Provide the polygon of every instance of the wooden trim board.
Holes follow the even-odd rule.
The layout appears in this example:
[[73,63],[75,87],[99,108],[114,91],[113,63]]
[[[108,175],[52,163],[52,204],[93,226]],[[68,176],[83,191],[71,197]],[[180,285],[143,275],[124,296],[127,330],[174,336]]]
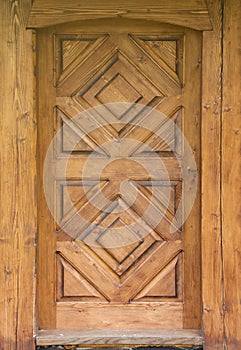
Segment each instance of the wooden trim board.
[[208,3],[213,27],[213,31],[203,33],[203,64],[202,111],[201,126],[202,144],[201,148],[202,188],[202,221],[201,226],[202,237],[201,241],[202,247],[202,292],[203,314],[203,326],[205,350],[222,350],[224,345],[223,320],[223,298],[222,265],[221,214],[221,209],[220,202],[221,196],[220,189],[221,181],[220,177],[221,155],[221,96],[222,82],[221,78],[222,70],[222,9],[220,0],[209,0]]
[[127,329],[118,330],[114,329],[110,330],[84,330],[80,331],[72,330],[64,330],[59,329],[55,330],[43,330],[39,331],[36,340],[36,344],[41,346],[54,345],[83,345],[87,344],[98,345],[137,345],[181,345],[202,345],[203,339],[199,330],[160,330],[159,331],[150,329],[148,330],[144,329],[126,330]]
[[32,7],[28,23],[28,28],[39,28],[57,24],[80,20],[86,20],[100,18],[131,18],[153,20],[160,22],[178,25],[199,30],[212,30],[207,7],[205,0],[180,0],[170,1],[148,0],[139,0],[141,1],[131,0],[112,1],[106,0],[90,0],[87,2],[76,0],[35,0]]

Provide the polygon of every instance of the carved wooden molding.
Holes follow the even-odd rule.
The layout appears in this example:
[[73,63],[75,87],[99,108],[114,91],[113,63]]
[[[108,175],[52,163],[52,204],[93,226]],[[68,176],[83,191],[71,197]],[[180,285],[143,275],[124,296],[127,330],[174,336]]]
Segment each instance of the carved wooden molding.
[[153,0],[124,0],[120,1],[98,0],[89,0],[88,2],[77,0],[35,0],[30,13],[28,24],[28,28],[39,28],[69,22],[88,19],[107,18],[131,18],[152,20],[192,28],[198,30],[208,30],[212,29],[209,17],[208,9],[205,0]]

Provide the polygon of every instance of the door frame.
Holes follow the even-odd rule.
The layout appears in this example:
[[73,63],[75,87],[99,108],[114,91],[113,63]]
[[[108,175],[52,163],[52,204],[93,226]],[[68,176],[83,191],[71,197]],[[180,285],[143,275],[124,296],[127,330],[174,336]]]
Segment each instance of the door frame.
[[[219,230],[221,228],[219,211],[220,209],[220,176],[218,164],[213,164],[213,160],[220,151],[220,139],[216,136],[220,129],[220,124],[217,123],[217,113],[221,113],[220,97],[221,85],[221,67],[222,63],[221,56],[221,33],[218,27],[220,23],[220,9],[216,2],[215,6],[210,6],[209,10],[206,14],[208,18],[197,19],[185,22],[185,15],[179,15],[178,19],[175,18],[175,6],[170,7],[169,11],[174,17],[171,24],[182,24],[181,18],[186,26],[199,30],[203,30],[202,95],[201,140],[201,181],[202,191],[201,205],[202,211],[201,232],[202,240],[201,244],[202,258],[202,300],[203,322],[203,329],[205,336],[205,341],[212,338],[215,325],[222,324],[223,320],[221,305],[222,305],[222,271],[221,248]],[[37,28],[46,27],[60,22],[59,16],[48,16],[48,4],[45,8],[37,5],[41,3],[36,1],[30,13],[29,21],[28,25]],[[62,24],[69,22],[69,15],[72,15],[71,20],[87,19],[85,14],[77,13],[75,7],[67,2],[63,4],[68,8],[69,13],[66,17],[64,11],[61,20]],[[130,9],[130,18],[144,18],[138,11]],[[105,3],[99,1],[97,3],[103,12],[105,17],[109,17],[109,13],[105,13]],[[96,18],[95,8],[93,7],[88,12],[89,19]],[[218,277],[210,274],[210,266],[215,266]],[[170,22],[170,19],[160,16],[160,18],[155,17],[155,20],[166,22]],[[221,340],[223,329],[218,325],[216,331]],[[58,0],[53,0],[50,4],[51,8],[57,7]],[[210,168],[215,175],[211,183],[209,178]],[[215,295],[210,295],[210,286],[215,286]],[[43,338],[49,337],[45,333],[38,338],[40,344]],[[154,19],[147,12],[144,17],[148,19]],[[210,196],[214,197],[218,200],[210,203]],[[209,17],[212,23],[212,32],[208,22]],[[217,341],[208,341],[217,347]],[[214,67],[210,67],[210,61],[216,63]],[[211,212],[211,217],[206,215],[206,211]],[[155,9],[155,1],[150,4]],[[210,148],[214,152],[210,158]],[[214,95],[213,85],[217,88]],[[41,9],[44,16],[39,13],[39,9]],[[215,265],[212,259],[215,254]],[[112,16],[118,17],[117,12]],[[212,236],[212,242],[210,239],[210,233]],[[219,307],[215,307],[218,301]],[[212,81],[210,85],[210,76]],[[216,57],[220,57],[219,61]]]
[[[12,34],[7,30],[2,34],[6,41],[6,57],[11,59],[14,69],[5,73],[5,80],[10,79],[10,84],[18,83],[20,77],[23,82],[21,86],[17,85],[17,92],[20,92],[20,100],[24,101],[25,107],[14,105],[14,114],[9,108],[10,121],[5,118],[5,127],[10,127],[11,142],[5,137],[5,152],[10,151],[11,164],[15,164],[13,175],[11,166],[6,167],[5,177],[16,176],[16,181],[10,184],[11,189],[21,188],[21,194],[16,191],[16,203],[9,207],[13,214],[16,209],[18,213],[25,213],[11,229],[8,239],[4,246],[3,256],[7,257],[9,264],[5,269],[5,278],[2,279],[7,291],[6,303],[10,303],[8,311],[8,327],[4,326],[3,342],[8,344],[8,349],[14,349],[14,344],[18,344],[18,349],[34,349],[35,344],[33,335],[35,331],[34,316],[35,282],[34,272],[35,260],[36,205],[35,194],[36,158],[36,125],[34,83],[34,48],[31,30],[26,31],[26,25],[29,12],[31,8],[31,0],[25,0],[18,8],[15,3],[13,8],[3,5],[3,11],[6,15],[6,21],[10,20],[11,26],[19,30]],[[203,315],[203,328],[205,349],[223,349],[224,339],[222,242],[220,189],[221,185],[221,115],[222,81],[221,77],[222,69],[222,15],[221,0],[208,0],[209,15],[212,25],[212,31],[204,31],[203,36],[202,110],[201,140],[202,196],[201,228],[202,236],[202,293]],[[16,140],[15,149],[11,151],[12,140]],[[18,276],[16,286],[14,275],[11,270]],[[16,91],[12,88],[12,96],[16,96]],[[13,335],[13,328],[19,330]],[[9,212],[8,221],[13,216]],[[4,22],[7,29],[9,22]],[[8,287],[15,284],[15,289]],[[17,257],[13,247],[18,251]],[[14,23],[14,18],[20,19]],[[51,1],[57,5],[58,1]],[[6,199],[9,193],[5,192]],[[15,120],[17,115],[17,125]]]

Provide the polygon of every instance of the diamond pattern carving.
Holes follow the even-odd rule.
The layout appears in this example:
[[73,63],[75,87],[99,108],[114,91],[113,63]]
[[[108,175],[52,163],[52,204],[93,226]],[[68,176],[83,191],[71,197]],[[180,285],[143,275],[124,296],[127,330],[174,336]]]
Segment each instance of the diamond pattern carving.
[[[111,226],[105,230],[97,237],[96,242],[110,254],[119,264],[123,262],[143,241],[141,237],[137,233],[133,231],[129,228],[125,227],[125,225],[122,221],[122,226],[118,225],[122,220],[119,218],[113,222]],[[114,229],[122,227],[120,232]],[[126,244],[123,246],[123,242]],[[117,248],[112,248],[111,246],[115,247]]]
[[[92,78],[92,83],[88,84],[91,87],[84,88],[74,96],[74,99],[80,103],[83,106],[93,107],[103,103],[121,102],[140,103],[145,105],[152,104],[154,108],[162,99],[164,97],[161,91],[156,88],[148,79],[139,72],[136,68],[125,56],[122,52],[118,52],[113,56],[105,67],[104,71]],[[136,115],[135,111],[124,106],[123,106],[121,111],[119,106],[117,111],[114,106],[112,107],[108,107],[109,111],[107,110],[105,115],[102,116],[107,122],[113,125],[121,119],[124,123],[131,122]],[[115,127],[119,132],[122,127],[119,125],[115,125]]]
[[[111,212],[102,218],[101,215],[96,220],[99,226],[93,229],[90,227],[81,235],[85,237],[84,242],[88,243],[93,251],[109,265],[111,269],[121,276],[136,260],[140,258],[151,245],[158,241],[162,241],[161,237],[156,234],[144,221],[140,219],[131,208],[126,209],[126,206],[121,199],[117,199],[116,206],[112,206],[116,209],[121,209],[125,208],[125,211],[115,213]],[[148,230],[151,233],[147,234]]]
[[[114,78],[110,81],[97,93],[95,97],[99,100],[98,101],[104,104],[111,103],[113,102],[113,98],[115,98],[120,102],[128,102],[137,103],[142,97],[134,87],[130,85],[122,75],[118,73]],[[113,107],[108,107],[119,120],[122,116],[117,113],[116,112],[113,105]]]
[[[137,115],[134,104],[138,103],[157,109],[181,126],[182,112],[182,98],[177,66],[178,45],[176,40],[162,40],[156,36],[144,39],[131,35],[116,42],[108,35],[78,37],[74,36],[66,37],[61,35],[62,60],[59,78],[57,82],[57,96],[56,100],[58,121],[69,124],[59,143],[60,157],[66,152],[73,152],[67,172],[70,178],[65,185],[58,183],[59,189],[57,202],[61,203],[59,213],[62,219],[62,227],[58,227],[59,240],[57,244],[64,273],[58,277],[65,289],[61,298],[72,298],[79,301],[127,303],[145,301],[156,301],[163,297],[174,298],[178,296],[177,281],[181,279],[181,275],[177,277],[177,265],[182,248],[181,234],[177,228],[172,235],[170,230],[176,211],[181,191],[181,183],[172,179],[178,179],[179,170],[170,156],[171,184],[165,184],[159,173],[153,189],[149,187],[146,170],[141,168],[125,171],[128,167],[128,160],[116,165],[115,171],[110,167],[104,167],[100,177],[102,182],[98,184],[95,163],[90,170],[84,185],[80,183],[81,178],[77,160],[84,164],[85,156],[99,145],[98,163],[105,156],[115,158],[114,150],[105,150],[105,143],[130,137],[141,142],[142,146],[123,150],[129,161],[138,157],[148,157],[147,149],[152,149],[157,152],[166,152],[171,156],[172,149],[178,150],[180,140],[176,139],[175,127],[165,130],[169,145],[146,128],[129,124],[140,119],[144,125],[151,125],[153,130],[164,129],[166,124],[143,111]],[[96,113],[72,123],[72,119],[83,110],[112,102],[131,102],[131,107],[124,104],[117,109],[113,106],[103,107],[103,114]],[[120,180],[123,176],[130,182],[124,193],[120,193]],[[68,240],[63,234],[69,230],[74,233],[75,241]],[[153,224],[153,217],[157,217],[161,212],[163,217],[158,224]],[[97,126],[93,132],[87,133],[89,124]],[[151,211],[145,215],[145,211],[150,205]],[[86,222],[80,222],[78,216],[83,217]],[[76,142],[82,134],[83,140]],[[112,203],[107,205],[103,198]],[[75,286],[71,293],[71,283]],[[171,198],[168,198],[168,185]],[[104,123],[109,124],[99,128]]]

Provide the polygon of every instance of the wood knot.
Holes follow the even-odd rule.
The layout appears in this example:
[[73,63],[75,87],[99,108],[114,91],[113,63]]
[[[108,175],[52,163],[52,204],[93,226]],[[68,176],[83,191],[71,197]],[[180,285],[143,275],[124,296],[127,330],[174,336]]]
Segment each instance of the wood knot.
[[211,105],[211,103],[209,102],[204,105],[204,109],[206,109],[206,110],[210,109]]
[[231,111],[231,107],[228,106],[224,108],[224,112],[228,112]]

